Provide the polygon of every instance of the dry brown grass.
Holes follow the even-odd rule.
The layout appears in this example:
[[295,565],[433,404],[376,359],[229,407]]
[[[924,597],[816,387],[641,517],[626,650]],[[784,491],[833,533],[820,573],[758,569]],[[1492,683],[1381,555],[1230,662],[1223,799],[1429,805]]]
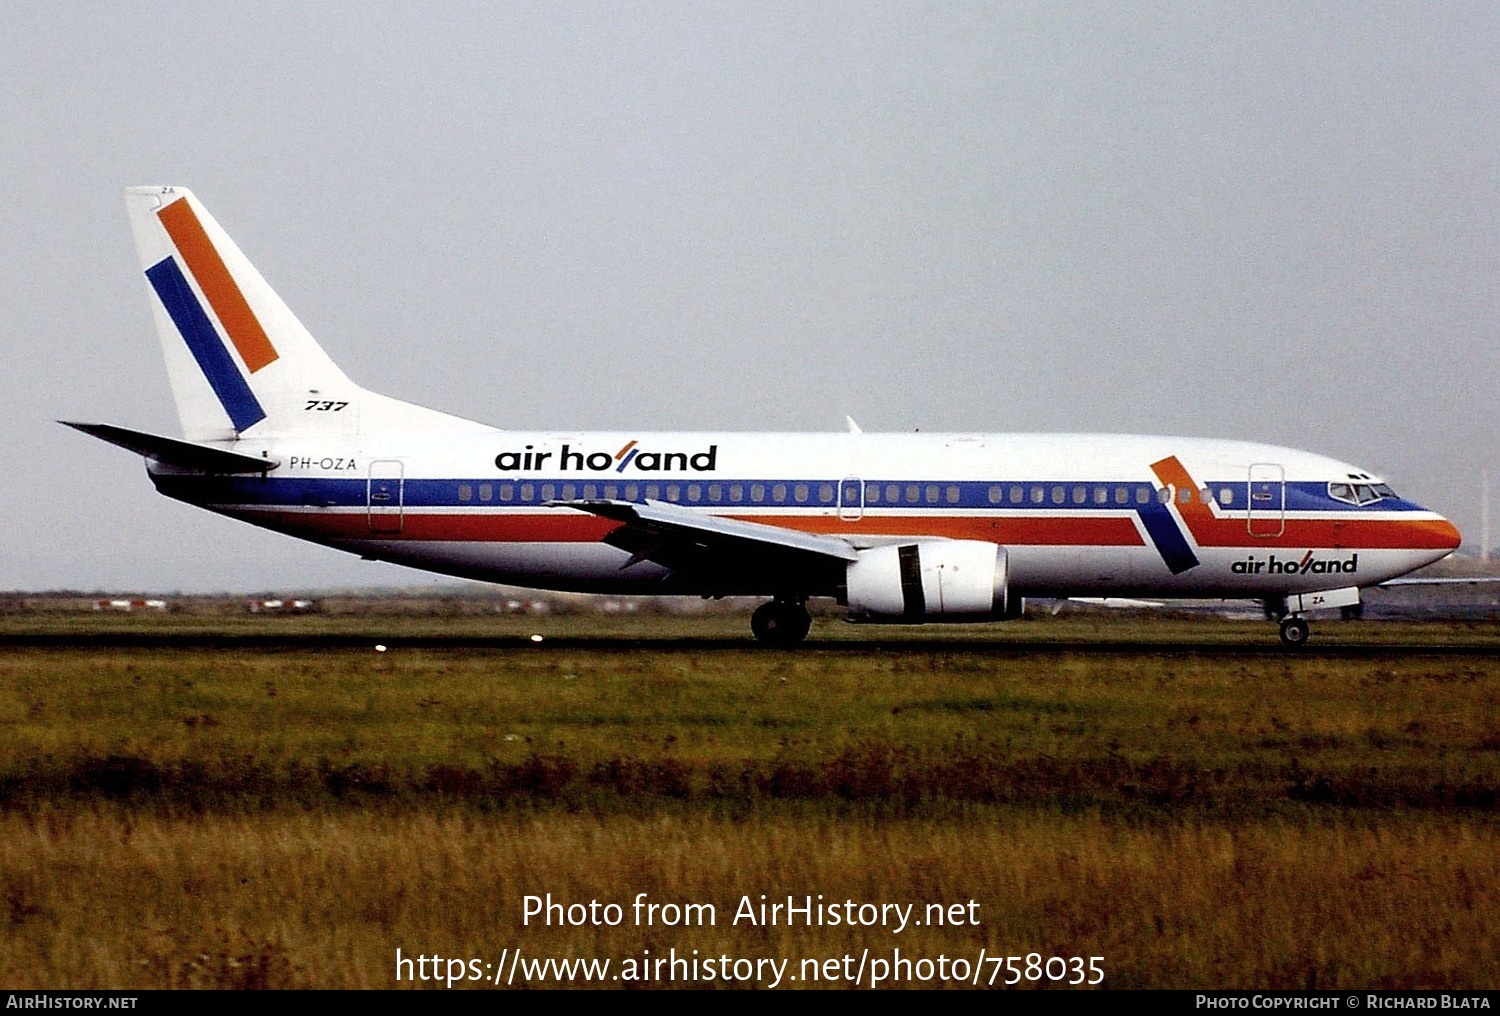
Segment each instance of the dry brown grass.
[[[643,951],[788,957],[793,961],[861,953],[977,957],[977,952],[1101,956],[1113,987],[1483,987],[1500,979],[1500,833],[1489,823],[1464,820],[1124,824],[1101,817],[984,809],[961,821],[870,821],[791,815],[735,823],[697,815],[620,816],[436,814],[285,814],[168,818],[104,809],[52,809],[0,818],[0,985],[7,987],[391,987],[395,981],[395,953],[498,960],[502,949],[521,947],[530,956],[639,957]],[[846,928],[731,927],[740,894],[919,904],[978,901],[978,928],[910,928],[902,934]],[[560,902],[620,902],[628,917],[619,928],[522,926],[522,896],[549,893]],[[634,928],[627,904],[641,891],[657,902],[709,902],[718,908],[715,928]]]
[[[0,987],[394,986],[396,953],[497,961],[507,947],[539,956],[623,958],[668,950],[799,960],[901,949],[908,958],[987,954],[1102,955],[1111,987],[1486,987],[1500,982],[1500,822],[1500,665],[1494,657],[1426,654],[1232,656],[1075,650],[1032,653],[917,640],[909,647],[854,644],[838,651],[764,652],[722,643],[595,649],[585,641],[472,650],[14,649],[0,651]],[[980,902],[978,928],[883,930],[729,927],[737,898],[762,894],[918,904]],[[563,901],[715,903],[720,923],[711,929],[521,927],[521,896],[548,893]],[[1109,637],[1140,634],[1119,621]]]

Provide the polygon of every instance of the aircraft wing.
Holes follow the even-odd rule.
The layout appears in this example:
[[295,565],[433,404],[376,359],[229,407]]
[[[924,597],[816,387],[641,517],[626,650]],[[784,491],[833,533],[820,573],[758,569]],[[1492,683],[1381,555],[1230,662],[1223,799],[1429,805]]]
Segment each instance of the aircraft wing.
[[280,461],[258,458],[181,440],[110,425],[59,421],[66,426],[169,466],[215,474],[263,474],[280,465]]
[[1426,585],[1464,585],[1487,584],[1500,582],[1500,576],[1477,576],[1475,577],[1442,577],[1420,578],[1395,578],[1377,584],[1377,588],[1385,588],[1399,586]]
[[780,576],[787,581],[819,576],[835,584],[858,554],[844,539],[692,511],[671,503],[652,501],[642,503],[604,500],[553,501],[552,505],[585,511],[623,524],[604,538],[605,542],[632,554],[626,568],[646,559],[680,573],[723,574],[728,588],[749,576]]

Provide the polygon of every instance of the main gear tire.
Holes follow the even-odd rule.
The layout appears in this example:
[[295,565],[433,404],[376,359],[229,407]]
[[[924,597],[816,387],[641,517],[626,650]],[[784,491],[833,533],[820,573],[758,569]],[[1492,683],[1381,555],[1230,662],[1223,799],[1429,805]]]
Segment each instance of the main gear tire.
[[808,634],[811,624],[811,616],[803,604],[786,601],[773,601],[760,605],[751,617],[751,629],[757,641],[769,646],[790,646],[800,643]]

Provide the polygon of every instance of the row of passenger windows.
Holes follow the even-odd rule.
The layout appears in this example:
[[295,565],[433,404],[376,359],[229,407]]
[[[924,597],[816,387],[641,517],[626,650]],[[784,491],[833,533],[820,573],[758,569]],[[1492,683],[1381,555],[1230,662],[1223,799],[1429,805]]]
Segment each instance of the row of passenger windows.
[[[663,500],[671,502],[721,504],[813,504],[830,506],[838,502],[838,486],[831,482],[797,483],[640,483],[505,482],[457,485],[459,502],[542,503],[555,500]],[[995,484],[987,487],[987,500],[990,505],[1085,505],[1131,507],[1175,501],[1181,504],[1216,501],[1225,507],[1235,504],[1234,488],[1225,486],[1216,491],[1137,485],[1081,484]],[[961,504],[963,492],[958,484],[864,483],[863,504],[869,506]],[[861,491],[857,484],[845,483],[842,502],[845,507],[859,506]]]
[[[837,487],[831,483],[752,483],[748,484],[694,483],[687,484],[667,483],[506,483],[459,484],[457,497],[462,501],[535,503],[555,500],[596,499],[638,501],[642,499],[714,504],[733,503],[787,503],[832,505],[835,501]],[[958,487],[952,487],[956,504]]]
[[1233,505],[1235,499],[1233,487],[1221,487],[1216,494],[1208,488],[1155,488],[1149,485],[1070,485],[1014,484],[1007,487],[992,486],[987,490],[990,504],[1031,505],[1051,504],[1141,506],[1155,502],[1165,504],[1175,501],[1180,504],[1216,502],[1225,506]]

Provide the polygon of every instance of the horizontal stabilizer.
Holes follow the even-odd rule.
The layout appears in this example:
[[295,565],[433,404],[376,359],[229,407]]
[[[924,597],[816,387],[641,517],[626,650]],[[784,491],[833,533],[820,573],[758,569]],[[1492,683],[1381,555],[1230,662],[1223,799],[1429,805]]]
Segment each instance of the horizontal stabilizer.
[[281,465],[278,460],[264,459],[110,425],[57,421],[69,427],[169,466],[215,474],[262,474]]

